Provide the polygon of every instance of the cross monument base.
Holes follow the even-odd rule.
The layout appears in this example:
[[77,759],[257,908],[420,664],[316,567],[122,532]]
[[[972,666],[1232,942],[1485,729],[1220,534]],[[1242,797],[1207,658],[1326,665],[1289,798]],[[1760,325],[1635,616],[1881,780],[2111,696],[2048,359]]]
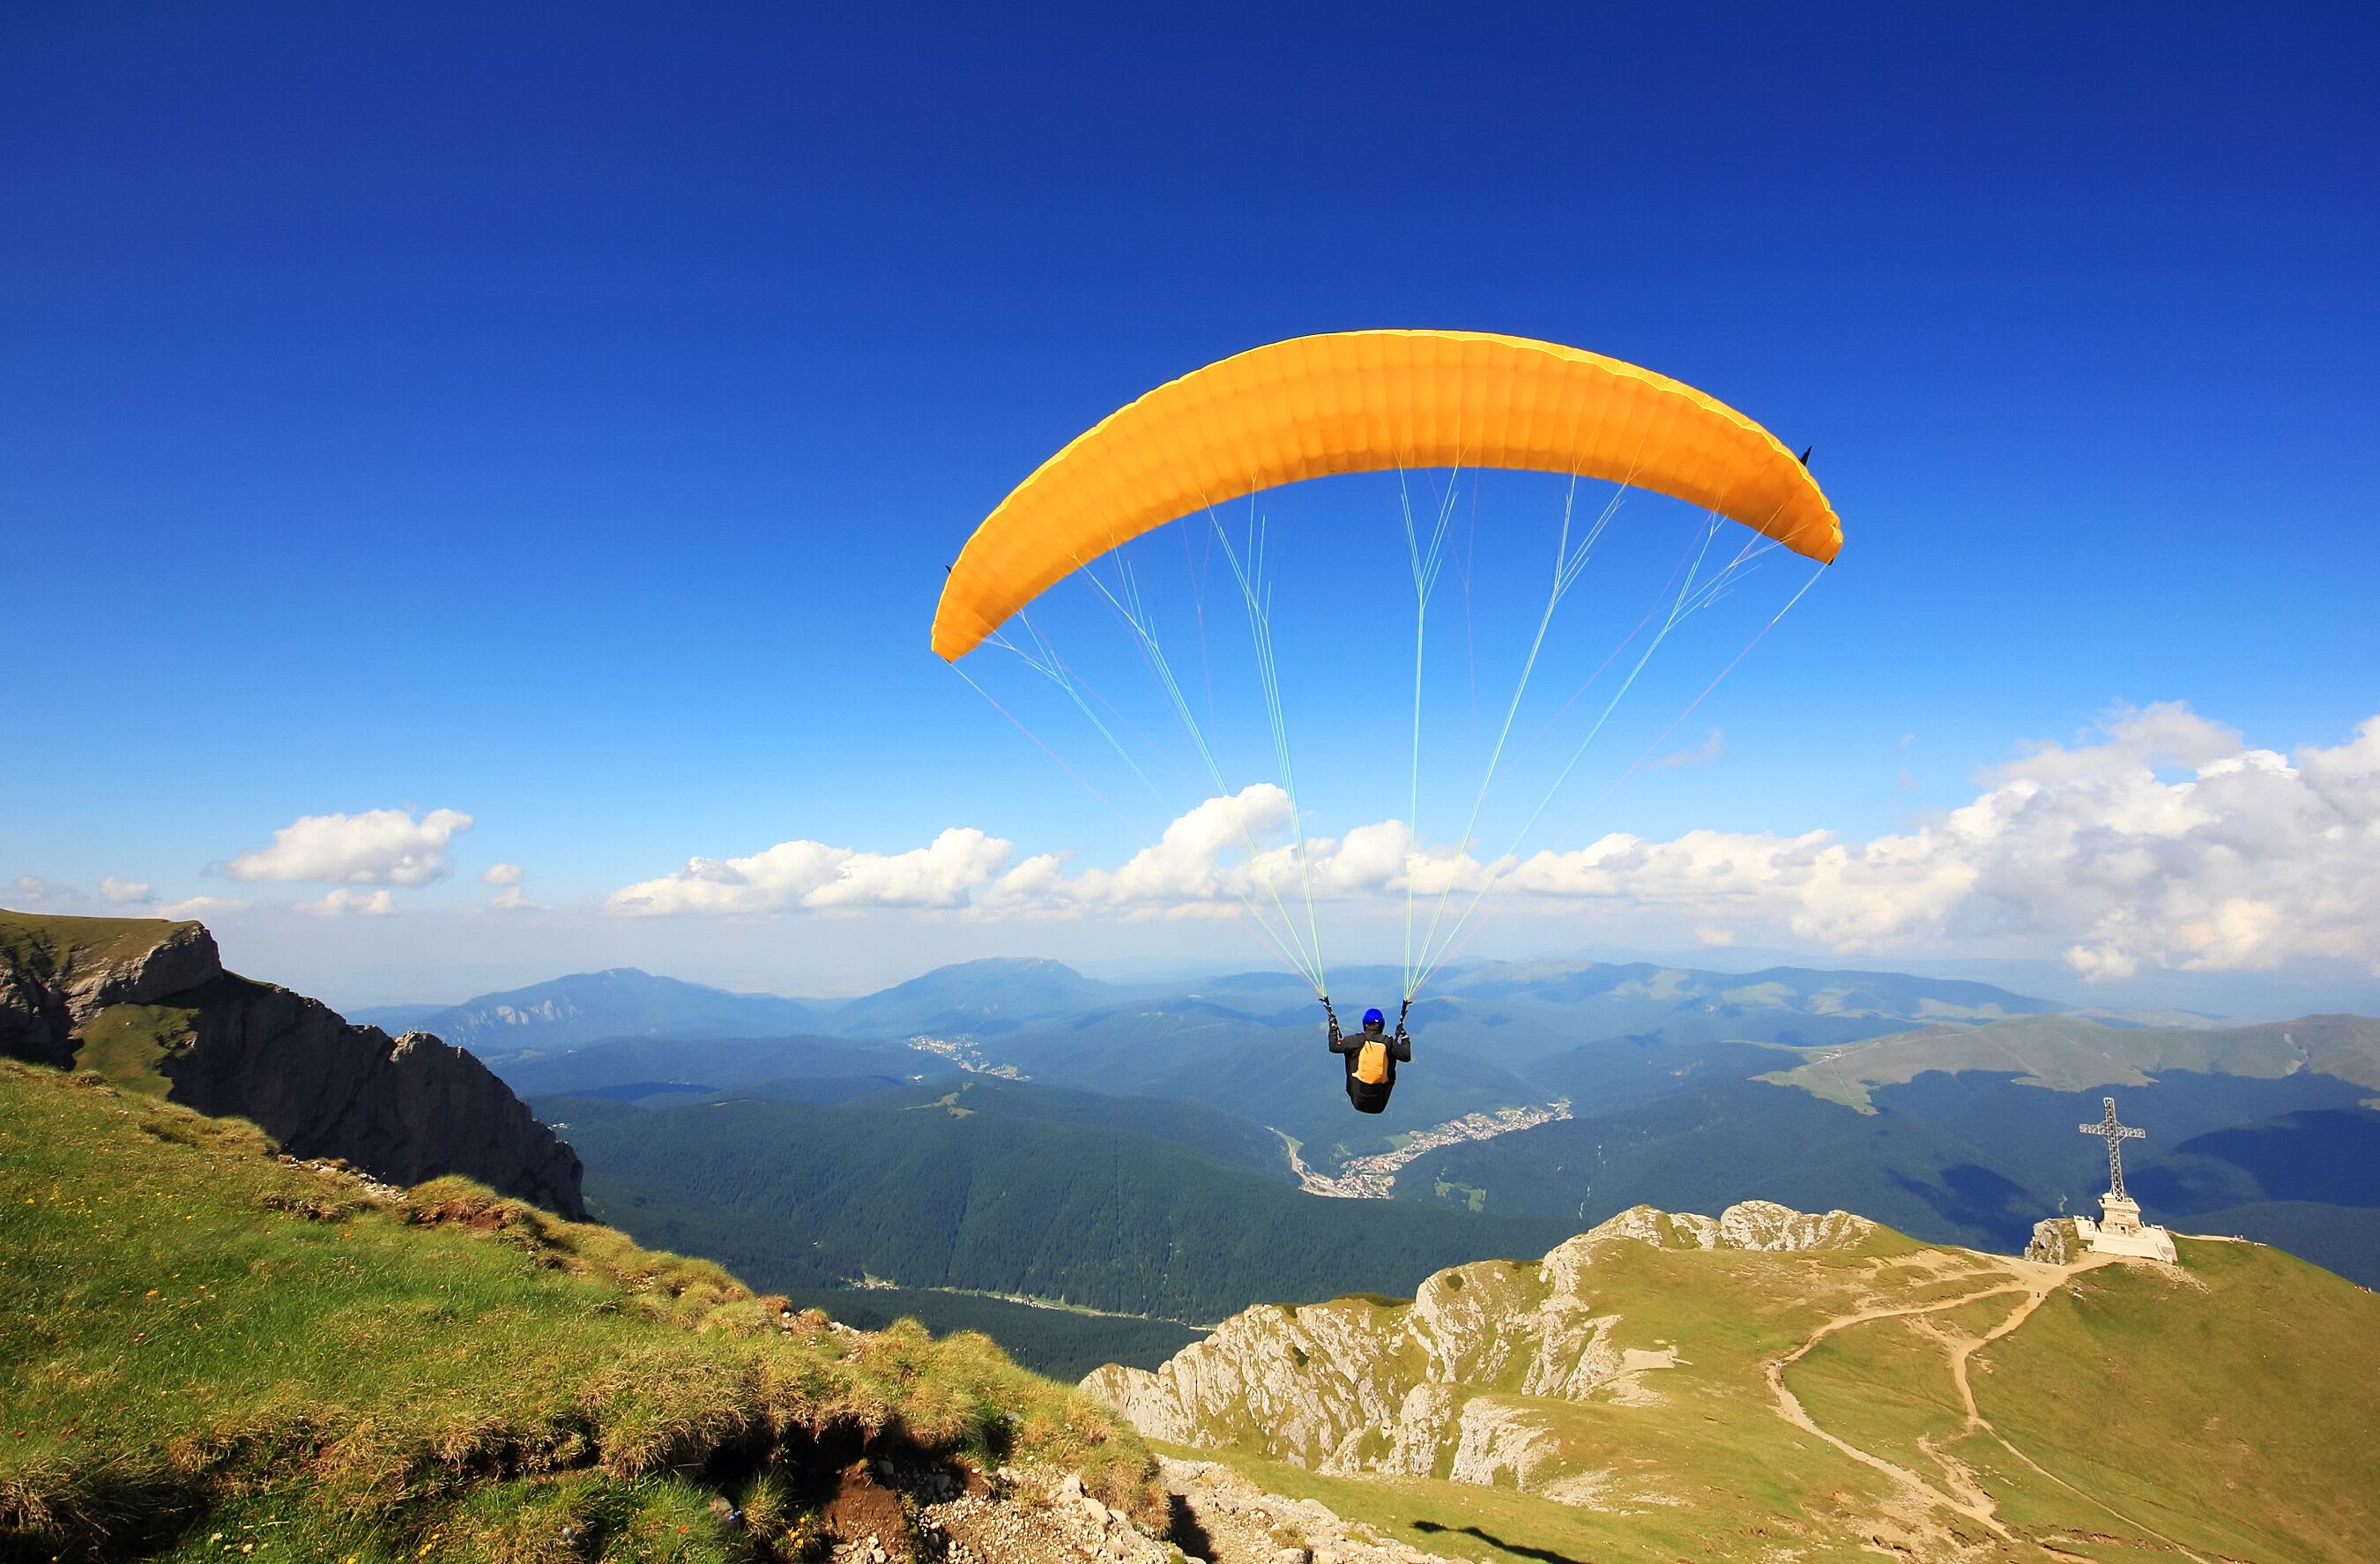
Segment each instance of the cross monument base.
[[2091,1252],[2155,1259],[2168,1264],[2178,1264],[2178,1255],[2169,1232],[2164,1227],[2141,1223],[2137,1202],[2111,1193],[2101,1195],[2102,1219],[2097,1221],[2079,1217],[2074,1219],[2077,1235]]

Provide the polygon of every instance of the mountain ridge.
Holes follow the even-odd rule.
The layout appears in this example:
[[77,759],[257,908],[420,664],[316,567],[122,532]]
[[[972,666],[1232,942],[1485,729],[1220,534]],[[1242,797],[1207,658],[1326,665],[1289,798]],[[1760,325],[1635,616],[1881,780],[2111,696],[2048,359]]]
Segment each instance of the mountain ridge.
[[1919,1243],[1857,1216],[1746,1201],[1712,1218],[1636,1206],[1529,1261],[1478,1261],[1432,1274],[1410,1299],[1375,1296],[1244,1311],[1153,1371],[1107,1365],[1082,1383],[1134,1427],[1419,1541],[1463,1532],[1520,1557],[1664,1561],[1684,1557],[1850,1558],[1874,1552],[1966,1564],[2020,1557],[2362,1559],[2380,1544],[2362,1448],[2380,1376],[2380,1299],[2280,1253],[2230,1241],[2181,1238],[2180,1267],[2080,1253],[2069,1221],[2042,1222],[2036,1260]]
[[691,1029],[722,1037],[810,1031],[823,1011],[818,1002],[762,994],[742,994],[649,973],[630,966],[566,975],[514,989],[494,991],[443,1007],[411,1004],[360,1008],[355,1018],[374,1024],[383,1017],[408,1029],[432,1032],[450,1043],[485,1053],[575,1045]]
[[458,1172],[572,1218],[585,1217],[579,1159],[480,1060],[460,1048],[419,1032],[393,1038],[376,1027],[352,1025],[317,1000],[225,971],[212,935],[197,922],[43,916],[0,911],[0,1052],[42,1066],[92,1070],[128,1090],[176,1101],[212,1116],[248,1118],[298,1158],[338,1158],[391,1183],[411,1184]]

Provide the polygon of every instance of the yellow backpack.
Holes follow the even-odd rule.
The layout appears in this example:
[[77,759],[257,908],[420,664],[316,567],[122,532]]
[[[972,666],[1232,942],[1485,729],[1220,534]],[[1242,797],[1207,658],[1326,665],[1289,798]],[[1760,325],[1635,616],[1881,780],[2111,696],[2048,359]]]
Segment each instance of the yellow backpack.
[[1376,1085],[1384,1083],[1389,1079],[1390,1061],[1388,1046],[1382,1041],[1366,1040],[1359,1051],[1354,1073],[1356,1079],[1364,1083]]

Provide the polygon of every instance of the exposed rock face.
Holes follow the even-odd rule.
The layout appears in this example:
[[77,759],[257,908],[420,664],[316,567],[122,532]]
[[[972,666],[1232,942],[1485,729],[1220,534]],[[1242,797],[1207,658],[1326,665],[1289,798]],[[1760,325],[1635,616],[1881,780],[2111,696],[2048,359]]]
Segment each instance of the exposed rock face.
[[2024,1255],[2026,1260],[2058,1265],[2067,1265],[2081,1257],[2083,1249],[2071,1218],[2055,1218],[2037,1222]]
[[1803,1214],[1767,1202],[1746,1202],[1712,1218],[1635,1207],[1557,1247],[1536,1265],[1489,1260],[1454,1267],[1427,1278],[1410,1308],[1350,1298],[1307,1307],[1259,1306],[1225,1322],[1210,1338],[1187,1347],[1155,1372],[1110,1364],[1087,1376],[1082,1388],[1115,1407],[1144,1437],[1185,1445],[1234,1444],[1335,1475],[1373,1472],[1439,1476],[1492,1485],[1500,1476],[1556,1497],[1587,1485],[1542,1484],[1559,1445],[1531,1413],[1498,1398],[1496,1385],[1522,1397],[1643,1404],[1662,1397],[1654,1376],[1677,1364],[1674,1347],[1621,1347],[1612,1338],[1621,1319],[1588,1302],[1587,1272],[1613,1244],[1633,1243],[1670,1249],[1785,1252],[1857,1248],[1876,1232],[1874,1223],[1847,1213]]
[[[72,1063],[76,1049],[75,1031],[106,1007],[119,1003],[148,1003],[211,980],[222,972],[217,948],[210,932],[198,923],[154,924],[159,935],[152,942],[121,939],[129,921],[57,918],[7,927],[0,952],[0,1054],[63,1067]],[[36,930],[88,923],[113,938],[98,938],[86,944],[40,937]]]
[[80,1034],[116,1005],[160,1005],[168,1030],[181,1032],[154,1061],[172,1099],[209,1114],[249,1118],[294,1156],[340,1158],[386,1182],[410,1184],[446,1173],[459,1173],[577,1220],[585,1218],[579,1158],[479,1061],[425,1033],[392,1039],[379,1028],[353,1026],[317,1000],[224,972],[212,937],[201,925],[0,916],[0,1052],[58,1067],[74,1063]]
[[191,1045],[160,1065],[173,1084],[172,1097],[202,1112],[249,1118],[300,1158],[339,1157],[391,1182],[407,1184],[457,1172],[576,1219],[584,1219],[580,1161],[478,1059],[423,1032],[393,1039],[378,1028],[352,1026],[320,1002],[269,985],[226,975],[170,1001],[195,1009]]
[[11,964],[0,964],[0,1054],[54,1066],[63,1066],[72,1061],[72,1020],[63,995]]
[[1229,1466],[1210,1462],[1176,1461],[1160,1457],[1159,1466],[1178,1514],[1185,1509],[1213,1564],[1448,1564],[1451,1561],[1379,1534],[1370,1526],[1344,1520],[1317,1500],[1293,1498],[1265,1492]]

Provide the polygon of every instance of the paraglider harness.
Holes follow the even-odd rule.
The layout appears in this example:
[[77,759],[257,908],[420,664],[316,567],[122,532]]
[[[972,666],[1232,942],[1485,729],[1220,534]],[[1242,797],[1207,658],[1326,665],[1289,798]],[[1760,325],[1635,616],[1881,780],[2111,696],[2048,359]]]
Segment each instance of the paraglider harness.
[[1396,1063],[1411,1061],[1411,1045],[1405,1024],[1412,1000],[1403,1000],[1393,1036],[1384,1036],[1385,1019],[1377,1009],[1366,1012],[1362,1032],[1351,1037],[1343,1033],[1327,995],[1321,998],[1329,1022],[1330,1050],[1343,1057],[1347,1095],[1355,1110],[1372,1115],[1383,1111],[1394,1088]]

